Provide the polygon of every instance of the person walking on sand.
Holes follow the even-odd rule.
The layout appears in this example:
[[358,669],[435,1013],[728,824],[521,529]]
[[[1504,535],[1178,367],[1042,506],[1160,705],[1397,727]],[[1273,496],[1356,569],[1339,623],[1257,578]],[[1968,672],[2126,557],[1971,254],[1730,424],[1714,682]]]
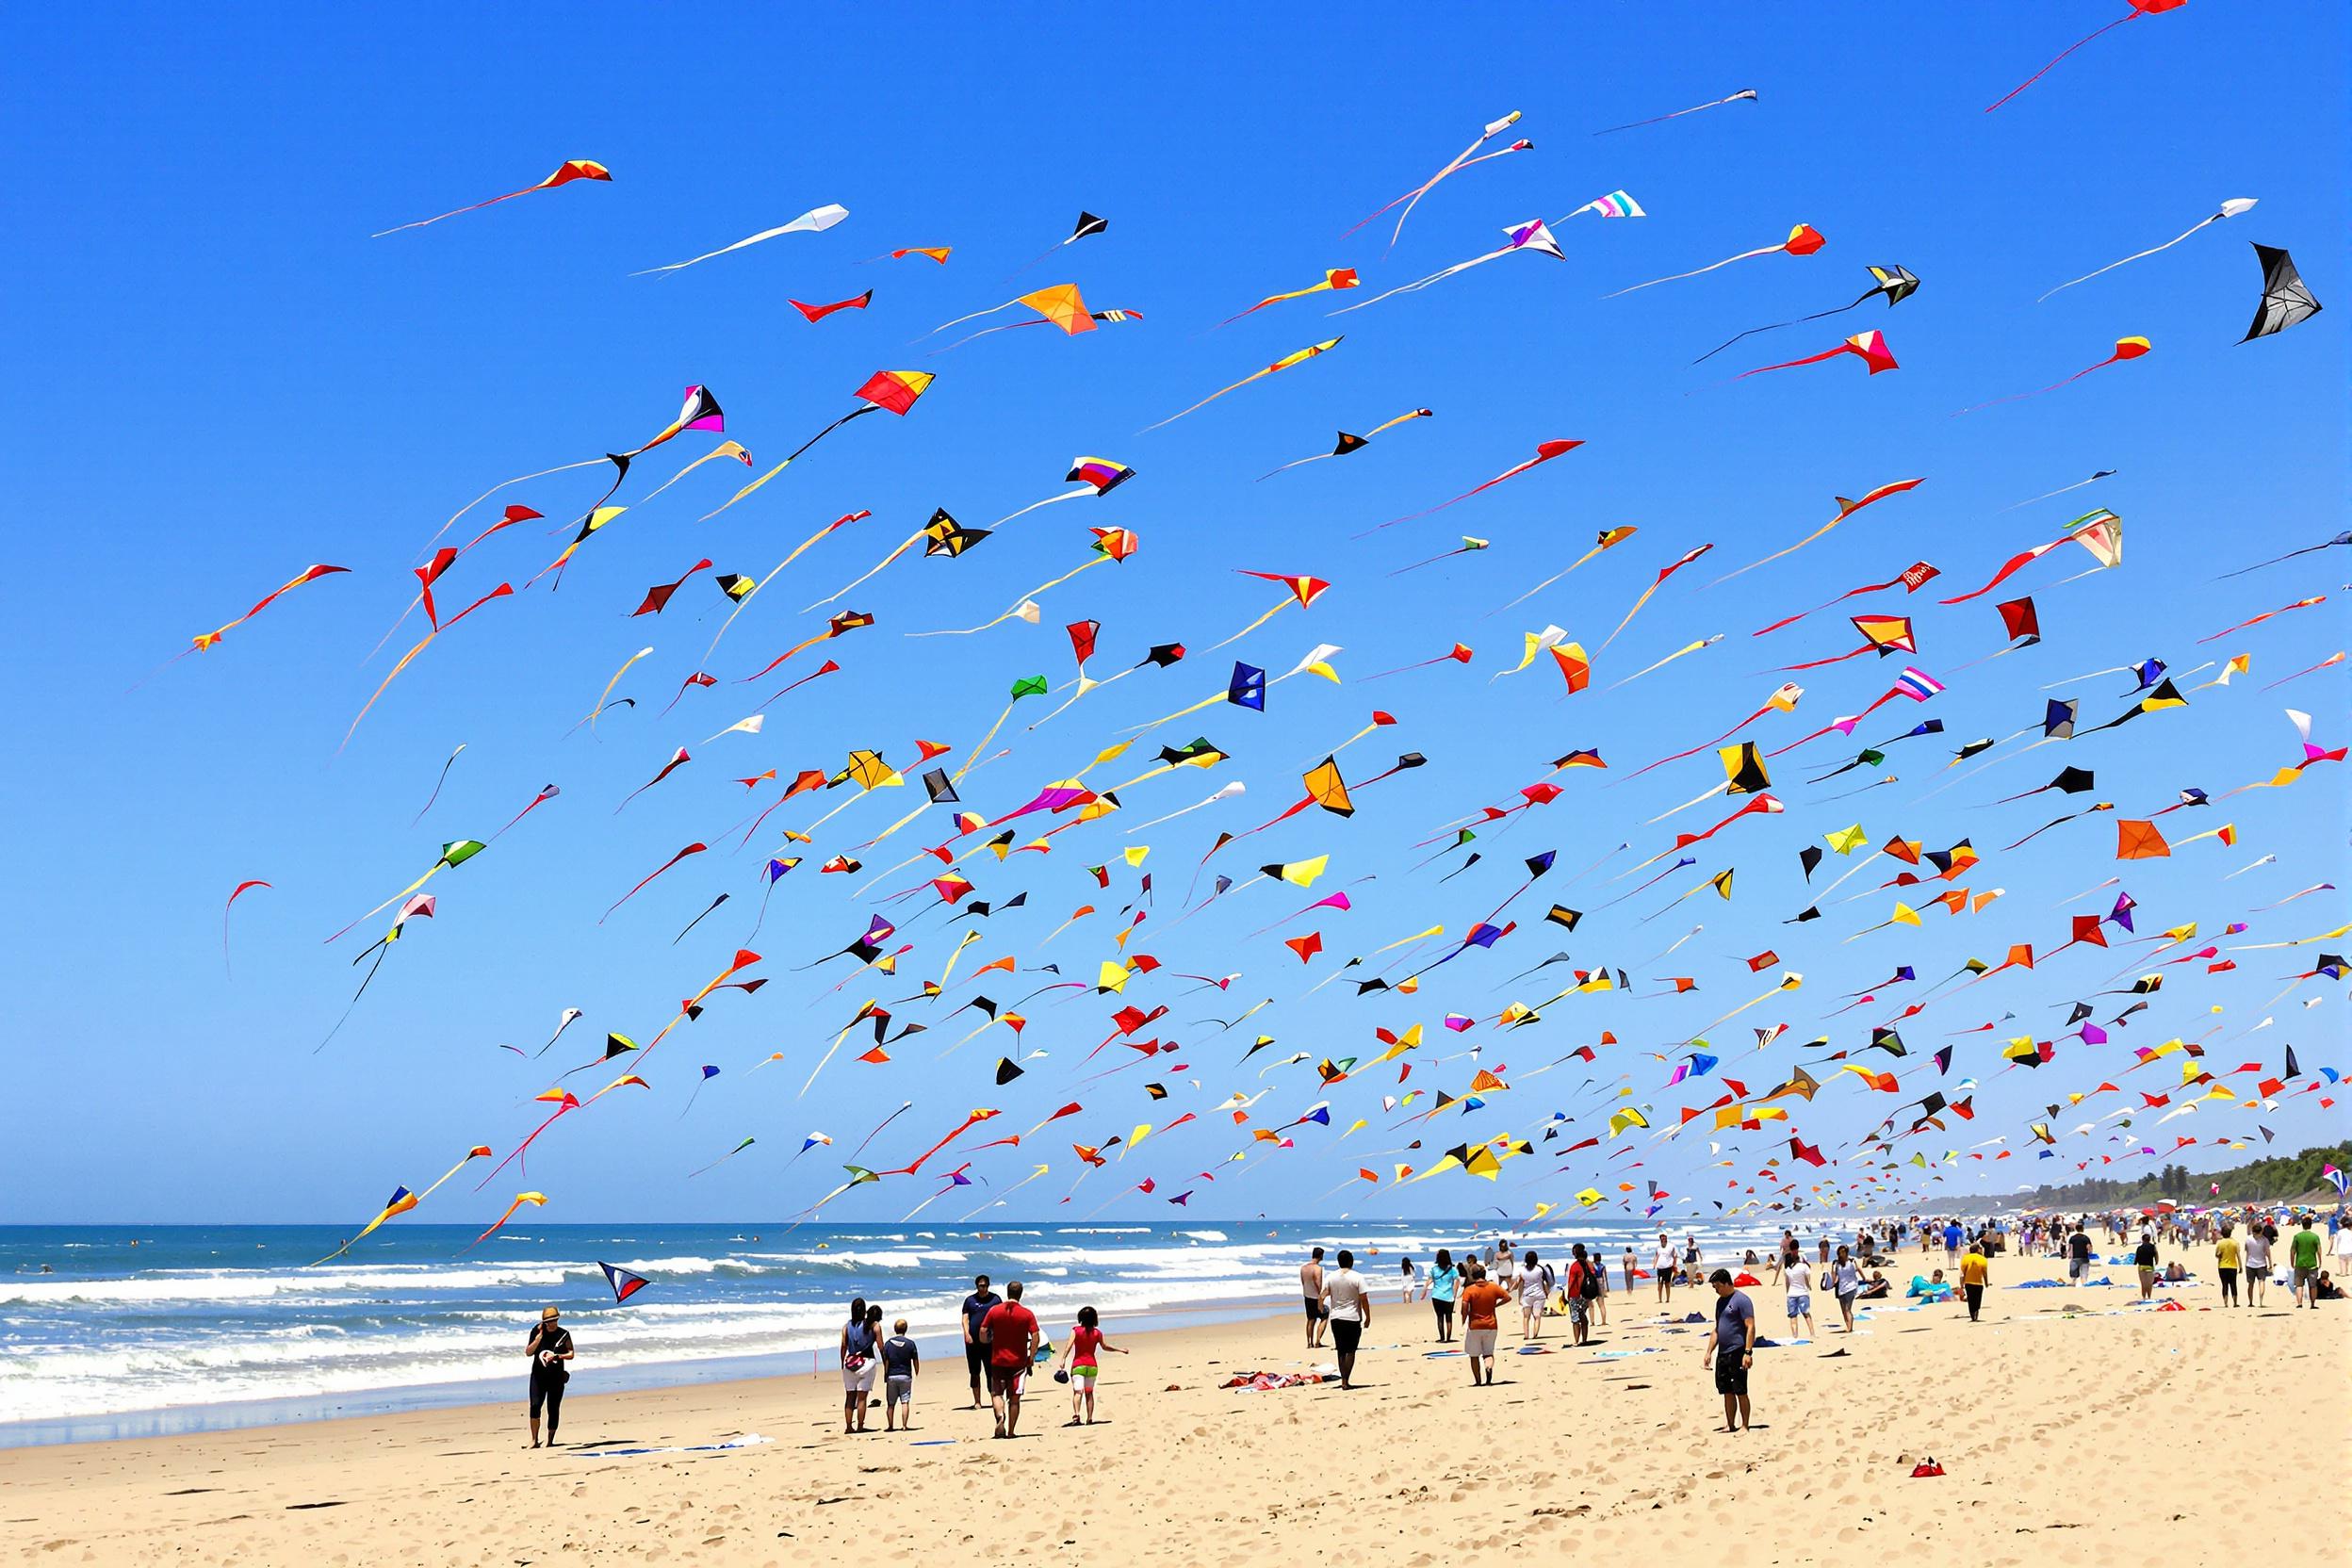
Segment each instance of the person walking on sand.
[[848,1319],[840,1335],[838,1350],[844,1389],[844,1435],[865,1431],[875,1370],[876,1338],[864,1298],[852,1299]]
[[919,1348],[907,1335],[907,1319],[898,1318],[893,1325],[893,1332],[878,1346],[883,1371],[886,1409],[886,1431],[897,1429],[913,1430],[913,1385],[920,1367]]
[[1429,1283],[1429,1296],[1433,1307],[1439,1344],[1451,1343],[1456,1301],[1462,1284],[1462,1276],[1454,1263],[1449,1249],[1440,1249],[1436,1254]]
[[2140,1298],[2143,1302],[2152,1300],[2159,1259],[2158,1248],[2152,1230],[2144,1230],[2133,1255],[2139,1285]]
[[1962,1247],[1966,1237],[1964,1229],[1957,1217],[1948,1219],[1943,1229],[1942,1236],[1948,1269],[1957,1266]]
[[569,1379],[568,1363],[574,1359],[575,1351],[571,1334],[560,1324],[558,1309],[551,1305],[543,1308],[540,1320],[527,1337],[527,1354],[530,1358],[529,1417],[531,1448],[541,1447],[541,1417],[544,1405],[546,1416],[546,1447],[555,1447],[564,1388]]
[[1038,1331],[1037,1318],[1021,1304],[1022,1282],[1011,1280],[1005,1289],[1005,1298],[990,1309],[984,1326],[989,1348],[989,1384],[995,1421],[994,1438],[1010,1439],[1016,1435],[1025,1377],[1032,1364]]
[[1372,1320],[1371,1291],[1362,1276],[1355,1271],[1353,1252],[1343,1248],[1337,1255],[1337,1268],[1325,1276],[1323,1300],[1324,1319],[1330,1331],[1344,1390],[1352,1389],[1352,1373],[1363,1331]]
[[[1985,1290],[1989,1282],[1989,1260],[1984,1251],[1984,1244],[1980,1241],[1971,1243],[1960,1263],[1961,1282],[1969,1321],[1981,1321],[1981,1309]],[[2148,1288],[2145,1282],[2148,1271],[2143,1270],[2143,1292]]]
[[1756,1336],[1754,1305],[1744,1292],[1734,1288],[1729,1271],[1719,1267],[1708,1278],[1717,1298],[1713,1322],[1703,1351],[1703,1365],[1713,1369],[1716,1387],[1723,1401],[1725,1434],[1748,1429],[1750,1418],[1748,1380]]
[[1785,1302],[1790,1335],[1794,1337],[1802,1320],[1805,1336],[1809,1339],[1815,1336],[1811,1309],[1812,1266],[1800,1250],[1791,1250],[1784,1259],[1782,1280],[1785,1289]]
[[1639,1268],[1637,1254],[1632,1245],[1628,1244],[1625,1250],[1621,1261],[1622,1290],[1629,1295],[1633,1292]]
[[1862,1273],[1847,1247],[1842,1246],[1838,1249],[1830,1282],[1841,1314],[1842,1331],[1851,1337],[1855,1331],[1854,1307],[1863,1287]]
[[2082,1282],[2089,1279],[2093,1254],[2092,1239],[2083,1225],[2078,1221],[2066,1242],[2068,1264],[2068,1278],[2070,1282]]
[[1493,1364],[1498,1333],[1498,1309],[1510,1299],[1510,1293],[1487,1278],[1483,1266],[1474,1263],[1470,1267],[1470,1281],[1460,1296],[1464,1328],[1462,1339],[1463,1351],[1470,1364],[1474,1386],[1493,1383]]
[[1070,1380],[1072,1397],[1072,1416],[1066,1426],[1076,1427],[1095,1423],[1096,1385],[1100,1371],[1098,1352],[1127,1353],[1123,1348],[1110,1345],[1101,1330],[1097,1309],[1090,1305],[1081,1308],[1064,1348],[1064,1367],[1058,1375]]
[[1660,1305],[1670,1304],[1676,1262],[1676,1254],[1666,1233],[1660,1232],[1652,1263],[1658,1301]]
[[1609,1293],[1609,1272],[1606,1263],[1599,1255],[1599,1245],[1595,1243],[1587,1261],[1593,1293],[1590,1296],[1595,1326],[1608,1327],[1608,1299]]
[[983,1274],[975,1277],[973,1293],[966,1298],[961,1306],[961,1328],[971,1395],[970,1410],[980,1409],[984,1398],[984,1382],[988,1363],[988,1347],[983,1328],[988,1315],[1002,1299],[991,1289],[989,1276]]
[[2249,1220],[2243,1249],[2246,1304],[2250,1307],[2262,1307],[2265,1285],[2269,1282],[2272,1270],[2271,1241],[2264,1219],[2258,1216]]
[[2290,1243],[2290,1259],[2293,1269],[2293,1287],[2295,1305],[2299,1308],[2307,1305],[2315,1311],[2318,1304],[2317,1286],[2320,1271],[2322,1247],[2311,1215],[2307,1213],[2299,1217],[2297,1230]]
[[1324,1249],[1318,1246],[1312,1250],[1310,1260],[1301,1266],[1299,1272],[1306,1320],[1307,1346],[1311,1348],[1322,1347],[1325,1329],[1324,1290],[1325,1282]]
[[1580,1242],[1573,1244],[1566,1285],[1573,1345],[1580,1347],[1588,1344],[1598,1266],[1587,1256],[1585,1245]]
[[1427,1286],[1419,1270],[1408,1255],[1400,1259],[1401,1285],[1400,1305],[1408,1307],[1413,1304],[1417,1292],[1426,1294]]
[[1540,1265],[1539,1254],[1532,1249],[1526,1250],[1521,1267],[1515,1281],[1522,1315],[1522,1339],[1540,1339],[1542,1324],[1548,1305],[1554,1276],[1550,1266]]
[[2240,1245],[2234,1236],[2232,1224],[2225,1219],[2221,1224],[2214,1249],[2216,1266],[2222,1303],[2226,1305],[2240,1305],[2238,1280],[2242,1259]]

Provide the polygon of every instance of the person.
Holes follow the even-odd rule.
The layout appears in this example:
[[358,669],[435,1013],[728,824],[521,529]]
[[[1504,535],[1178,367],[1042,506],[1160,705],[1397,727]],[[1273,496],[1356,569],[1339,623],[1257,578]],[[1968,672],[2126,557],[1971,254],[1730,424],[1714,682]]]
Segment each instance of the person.
[[1592,1315],[1601,1288],[1599,1281],[1602,1269],[1596,1259],[1588,1256],[1584,1243],[1573,1243],[1566,1290],[1574,1345],[1583,1346],[1589,1343]]
[[1592,1294],[1589,1298],[1592,1302],[1594,1325],[1601,1327],[1608,1327],[1608,1299],[1609,1293],[1609,1272],[1605,1262],[1600,1257],[1596,1243],[1587,1262],[1592,1283]]
[[881,1342],[879,1352],[883,1367],[886,1406],[886,1431],[899,1429],[913,1430],[913,1381],[919,1371],[920,1359],[918,1347],[907,1335],[907,1321],[901,1317],[894,1322],[892,1335]]
[[2345,1299],[2345,1295],[2328,1271],[2323,1270],[2319,1275],[2314,1290],[2316,1299],[2332,1301]]
[[568,1364],[576,1355],[571,1335],[560,1323],[559,1310],[552,1304],[542,1309],[540,1321],[527,1337],[527,1355],[530,1359],[529,1407],[531,1447],[542,1447],[540,1431],[543,1405],[546,1413],[546,1447],[555,1447],[564,1392],[569,1377]]
[[1783,1260],[1782,1276],[1786,1293],[1786,1309],[1791,1335],[1795,1335],[1801,1319],[1805,1334],[1808,1339],[1816,1334],[1811,1313],[1812,1266],[1800,1250],[1791,1250]]
[[1943,1244],[1947,1258],[1947,1269],[1958,1266],[1960,1253],[1965,1238],[1965,1232],[1958,1218],[1948,1218],[1942,1233]]
[[841,1331],[838,1345],[839,1360],[844,1386],[844,1435],[865,1431],[872,1387],[875,1377],[876,1340],[865,1299],[861,1297],[852,1300],[848,1320]]
[[2089,1279],[2092,1258],[2092,1243],[2088,1233],[2081,1223],[2077,1223],[2067,1240],[2068,1280],[2080,1282]]
[[1882,1299],[1891,1298],[1891,1282],[1886,1279],[1883,1270],[1872,1269],[1862,1287],[1858,1299]]
[[1450,1250],[1441,1248],[1436,1254],[1429,1283],[1429,1294],[1436,1319],[1438,1343],[1451,1343],[1456,1298],[1461,1285],[1461,1275],[1454,1264]]
[[1658,1236],[1653,1262],[1658,1302],[1670,1305],[1672,1289],[1677,1258],[1666,1233],[1661,1233]]
[[1400,1305],[1411,1306],[1417,1291],[1426,1293],[1426,1284],[1419,1270],[1408,1255],[1400,1260],[1402,1281],[1401,1285]]
[[1299,1275],[1305,1310],[1307,1344],[1311,1349],[1322,1346],[1325,1326],[1324,1300],[1325,1270],[1323,1266],[1324,1249],[1318,1246],[1313,1249],[1310,1260],[1300,1266]]
[[2352,1225],[2336,1226],[2337,1214],[2331,1213],[2330,1221],[2333,1233],[2332,1254],[2338,1274],[2352,1269]]
[[991,1289],[989,1276],[983,1274],[975,1277],[973,1293],[966,1298],[961,1307],[962,1333],[971,1391],[971,1402],[967,1409],[980,1409],[984,1397],[983,1385],[988,1362],[988,1343],[982,1330],[988,1314],[1001,1300]]
[[2321,1243],[2309,1213],[2299,1217],[2297,1230],[2290,1243],[2295,1307],[2308,1306],[2315,1310],[2317,1305],[2316,1286],[2320,1273]]
[[1855,1331],[1854,1306],[1863,1286],[1861,1271],[1852,1256],[1848,1247],[1839,1246],[1835,1258],[1830,1282],[1841,1314],[1843,1331],[1850,1336]]
[[[1989,1262],[1984,1242],[1979,1240],[1971,1243],[1961,1261],[1961,1282],[1970,1322],[1979,1322],[1984,1296],[1989,1281]],[[2144,1270],[2144,1291],[2148,1288]]]
[[2244,1264],[2244,1282],[2246,1306],[2261,1307],[2265,1287],[2269,1282],[2272,1266],[2269,1237],[2264,1220],[2257,1217],[2249,1222],[2242,1251]]
[[2221,1224],[2214,1250],[2217,1274],[2222,1302],[2226,1305],[2241,1305],[2238,1289],[2238,1278],[2241,1263],[2240,1245],[2233,1235],[2233,1225],[2225,1219]]
[[1016,1435],[1025,1377],[1032,1364],[1038,1326],[1036,1316],[1021,1303],[1022,1282],[1008,1281],[1004,1300],[990,1308],[983,1326],[988,1348],[989,1386],[995,1421],[994,1438],[1011,1439]]
[[1354,1268],[1354,1256],[1351,1250],[1343,1248],[1337,1254],[1337,1268],[1324,1276],[1321,1320],[1329,1327],[1339,1367],[1342,1390],[1352,1389],[1352,1372],[1363,1331],[1372,1320],[1372,1306],[1369,1287]]
[[1096,1307],[1081,1307],[1065,1347],[1063,1375],[1071,1382],[1072,1416],[1066,1425],[1074,1427],[1083,1424],[1095,1423],[1096,1383],[1100,1372],[1098,1352],[1127,1353],[1123,1348],[1110,1345],[1101,1330]]
[[1488,1279],[1481,1265],[1471,1265],[1470,1281],[1461,1293],[1461,1305],[1463,1318],[1463,1350],[1470,1364],[1474,1386],[1493,1384],[1493,1362],[1498,1331],[1497,1310],[1510,1299],[1510,1292]]
[[1703,1350],[1703,1365],[1713,1367],[1715,1385],[1723,1401],[1725,1425],[1723,1429],[1726,1434],[1747,1429],[1751,1417],[1748,1380],[1756,1335],[1754,1306],[1745,1293],[1733,1287],[1730,1271],[1719,1267],[1707,1278],[1717,1298],[1714,1319]]
[[1632,1293],[1639,1269],[1637,1255],[1632,1245],[1628,1244],[1625,1250],[1621,1261],[1622,1290],[1628,1294]]
[[1549,1266],[1540,1266],[1538,1253],[1532,1248],[1525,1252],[1522,1266],[1515,1281],[1522,1313],[1522,1339],[1540,1339],[1542,1324],[1547,1308],[1555,1276]]
[[2137,1272],[2141,1301],[2152,1300],[2159,1256],[2158,1250],[2152,1230],[2143,1230],[2140,1240],[2134,1251],[2134,1263]]
[[1682,1258],[1683,1266],[1691,1283],[1695,1284],[1698,1281],[1702,1254],[1694,1234],[1687,1233]]

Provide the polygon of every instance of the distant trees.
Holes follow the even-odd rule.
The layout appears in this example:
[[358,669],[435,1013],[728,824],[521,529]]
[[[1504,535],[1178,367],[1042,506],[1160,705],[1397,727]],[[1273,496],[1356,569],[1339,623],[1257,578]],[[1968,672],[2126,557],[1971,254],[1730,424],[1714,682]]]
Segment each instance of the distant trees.
[[[2132,1180],[2089,1179],[2066,1185],[2039,1187],[2008,1200],[2019,1206],[2066,1210],[2147,1206],[2164,1199],[2183,1204],[2251,1202],[2305,1199],[2332,1202],[2335,1189],[2321,1172],[2329,1164],[2352,1171],[2352,1141],[2306,1149],[2295,1154],[2269,1157],[2214,1172],[2197,1173],[2176,1162]],[[1938,1208],[1982,1209],[1984,1198],[1945,1200],[1932,1206]]]

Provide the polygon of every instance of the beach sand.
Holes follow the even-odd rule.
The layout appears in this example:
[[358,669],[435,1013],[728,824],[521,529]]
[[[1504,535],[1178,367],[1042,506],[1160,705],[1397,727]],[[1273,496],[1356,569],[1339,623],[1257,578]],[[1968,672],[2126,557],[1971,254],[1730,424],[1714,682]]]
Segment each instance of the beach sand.
[[[2352,1342],[2343,1303],[2298,1313],[2276,1288],[2264,1312],[2217,1310],[2212,1286],[2178,1293],[2187,1312],[2135,1311],[2132,1288],[2005,1290],[2050,1266],[2001,1259],[1979,1326],[1956,1305],[1879,1312],[1861,1335],[1760,1352],[1753,1375],[1756,1430],[1728,1436],[1700,1353],[1705,1328],[1665,1332],[1647,1291],[1611,1295],[1612,1325],[1595,1335],[1607,1359],[1569,1350],[1564,1318],[1546,1325],[1547,1355],[1515,1355],[1516,1323],[1507,1326],[1496,1387],[1475,1389],[1460,1358],[1430,1359],[1431,1313],[1383,1289],[1358,1369],[1366,1386],[1237,1393],[1217,1385],[1236,1372],[1309,1364],[1297,1315],[1136,1335],[1102,1379],[1102,1425],[1070,1430],[1066,1390],[1039,1376],[1017,1442],[991,1442],[988,1413],[968,1412],[960,1364],[926,1371],[915,1435],[841,1436],[837,1374],[598,1396],[593,1344],[584,1342],[559,1449],[528,1450],[520,1403],[471,1408],[0,1453],[6,1555],[25,1562],[444,1565],[1086,1560],[1124,1565],[1279,1560],[1416,1564],[1527,1547],[1719,1564],[1945,1560],[1997,1564],[2344,1560],[2344,1486],[2352,1477]],[[774,1440],[743,1450],[613,1457],[600,1448],[707,1445],[746,1432]],[[1753,1289],[1762,1332],[1785,1339],[1781,1291]],[[1707,1310],[1712,1293],[1677,1291],[1674,1311]],[[1946,1476],[1910,1478],[1931,1453]]]

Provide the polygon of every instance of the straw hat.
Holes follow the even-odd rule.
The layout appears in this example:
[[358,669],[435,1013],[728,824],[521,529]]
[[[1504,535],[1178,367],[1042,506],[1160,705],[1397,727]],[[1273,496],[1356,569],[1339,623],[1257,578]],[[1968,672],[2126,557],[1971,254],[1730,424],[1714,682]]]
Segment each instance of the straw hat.
[[556,1320],[560,1315],[557,1307],[550,1305],[543,1308],[540,1320],[544,1323]]

